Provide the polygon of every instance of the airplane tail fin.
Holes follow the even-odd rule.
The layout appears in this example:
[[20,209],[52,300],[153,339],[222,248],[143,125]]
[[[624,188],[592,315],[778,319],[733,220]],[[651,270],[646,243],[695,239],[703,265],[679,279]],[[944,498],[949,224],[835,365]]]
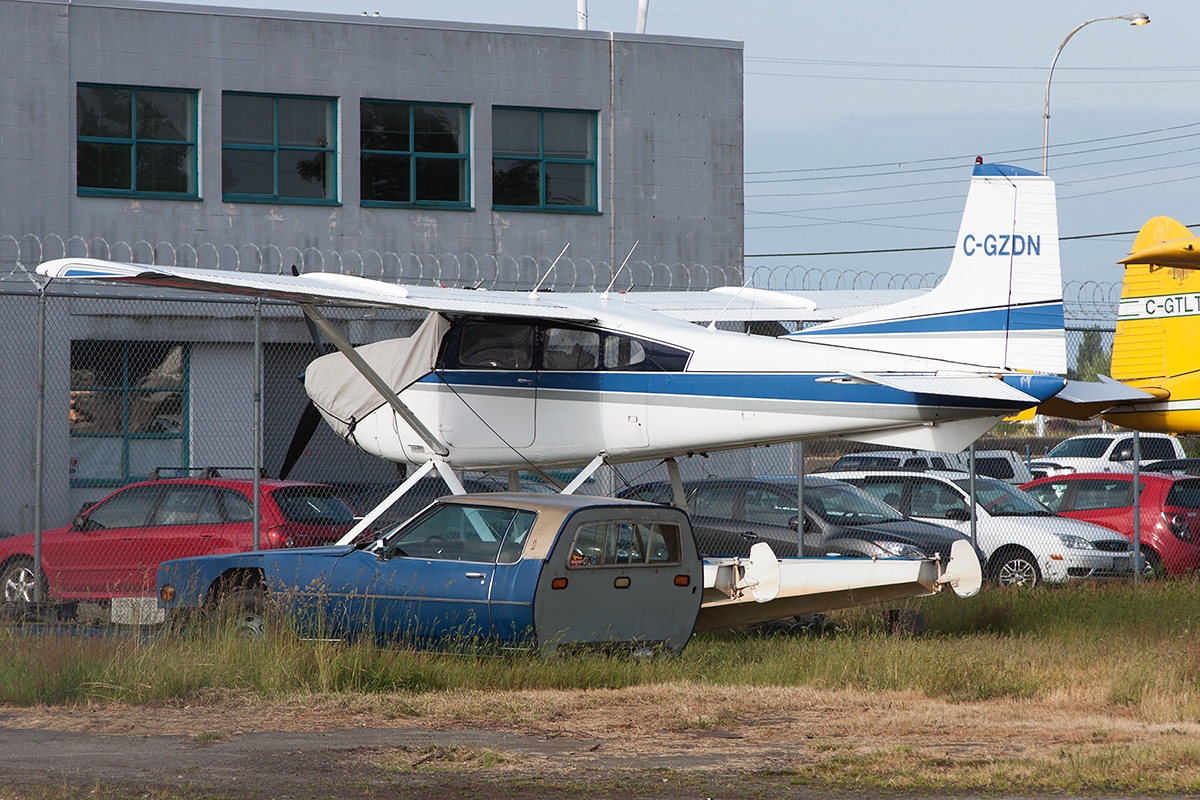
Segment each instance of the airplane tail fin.
[[1111,377],[1124,382],[1158,381],[1200,371],[1200,349],[1195,343],[1200,336],[1200,237],[1195,237],[1187,227],[1171,218],[1159,216],[1148,221],[1136,237],[1131,255],[1120,262],[1126,265],[1112,354]]
[[922,296],[807,329],[792,336],[853,348],[864,348],[925,359],[944,360],[983,369],[1062,373],[1066,367],[1055,187],[1051,179],[1023,168],[994,164],[976,164],[952,260],[945,278],[932,290]]

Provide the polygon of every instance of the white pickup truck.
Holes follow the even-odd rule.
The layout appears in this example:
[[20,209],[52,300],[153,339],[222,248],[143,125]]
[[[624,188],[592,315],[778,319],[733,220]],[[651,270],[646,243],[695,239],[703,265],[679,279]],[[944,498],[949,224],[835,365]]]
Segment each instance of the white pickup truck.
[[[1073,436],[1061,442],[1040,459],[1034,460],[1029,465],[1034,477],[1082,472],[1127,472],[1133,469],[1133,434],[1128,432]],[[1186,457],[1181,444],[1175,437],[1159,433],[1142,433],[1140,437],[1140,453],[1142,462]]]

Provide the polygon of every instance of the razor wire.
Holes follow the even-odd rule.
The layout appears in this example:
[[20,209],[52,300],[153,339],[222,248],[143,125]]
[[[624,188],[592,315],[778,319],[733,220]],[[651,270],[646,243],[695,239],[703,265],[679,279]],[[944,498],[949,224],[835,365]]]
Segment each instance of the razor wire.
[[[188,243],[143,240],[110,240],[98,237],[29,234],[0,236],[0,294],[36,290],[41,281],[33,270],[40,262],[63,257],[81,257],[169,267],[190,267],[275,274],[325,272],[358,276],[392,283],[497,290],[529,290],[549,271],[544,288],[567,292],[599,292],[613,283],[613,266],[609,261],[564,257],[550,270],[553,259],[548,256],[458,253],[425,253],[287,246],[274,244]],[[760,289],[788,291],[928,289],[937,285],[943,274],[935,272],[908,273],[787,265],[711,265],[638,261],[626,263],[616,276],[615,290],[701,291],[719,287],[749,285]],[[1117,282],[1073,281],[1064,284],[1064,315],[1069,326],[1114,325],[1122,285]]]

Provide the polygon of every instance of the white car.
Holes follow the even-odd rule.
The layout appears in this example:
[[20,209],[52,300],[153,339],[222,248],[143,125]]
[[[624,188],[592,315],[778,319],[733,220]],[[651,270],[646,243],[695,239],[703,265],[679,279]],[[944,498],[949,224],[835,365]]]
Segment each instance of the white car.
[[[1132,548],[1127,538],[1107,528],[1058,516],[1015,486],[990,478],[976,477],[976,534],[979,547],[987,555],[987,576],[996,582],[1008,585],[1032,586],[1042,582],[1057,583],[1076,578],[1096,578],[1132,575]],[[969,474],[961,472],[871,471],[826,473],[822,475],[859,486],[911,518],[951,527],[970,534]]]
[[[1076,436],[1063,440],[1043,457],[1031,462],[1030,467],[1034,477],[1082,472],[1130,472],[1133,466],[1133,434],[1126,432]],[[1141,462],[1185,457],[1181,443],[1174,437],[1166,434],[1144,433],[1140,435]]]

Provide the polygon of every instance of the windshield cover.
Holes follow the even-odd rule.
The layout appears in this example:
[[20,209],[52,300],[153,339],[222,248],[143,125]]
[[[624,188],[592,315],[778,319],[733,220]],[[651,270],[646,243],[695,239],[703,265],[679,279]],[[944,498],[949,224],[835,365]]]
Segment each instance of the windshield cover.
[[[992,516],[1054,516],[1051,511],[1030,495],[1006,483],[997,480],[977,477],[975,483],[977,502]],[[970,490],[970,478],[953,481],[968,494]]]

